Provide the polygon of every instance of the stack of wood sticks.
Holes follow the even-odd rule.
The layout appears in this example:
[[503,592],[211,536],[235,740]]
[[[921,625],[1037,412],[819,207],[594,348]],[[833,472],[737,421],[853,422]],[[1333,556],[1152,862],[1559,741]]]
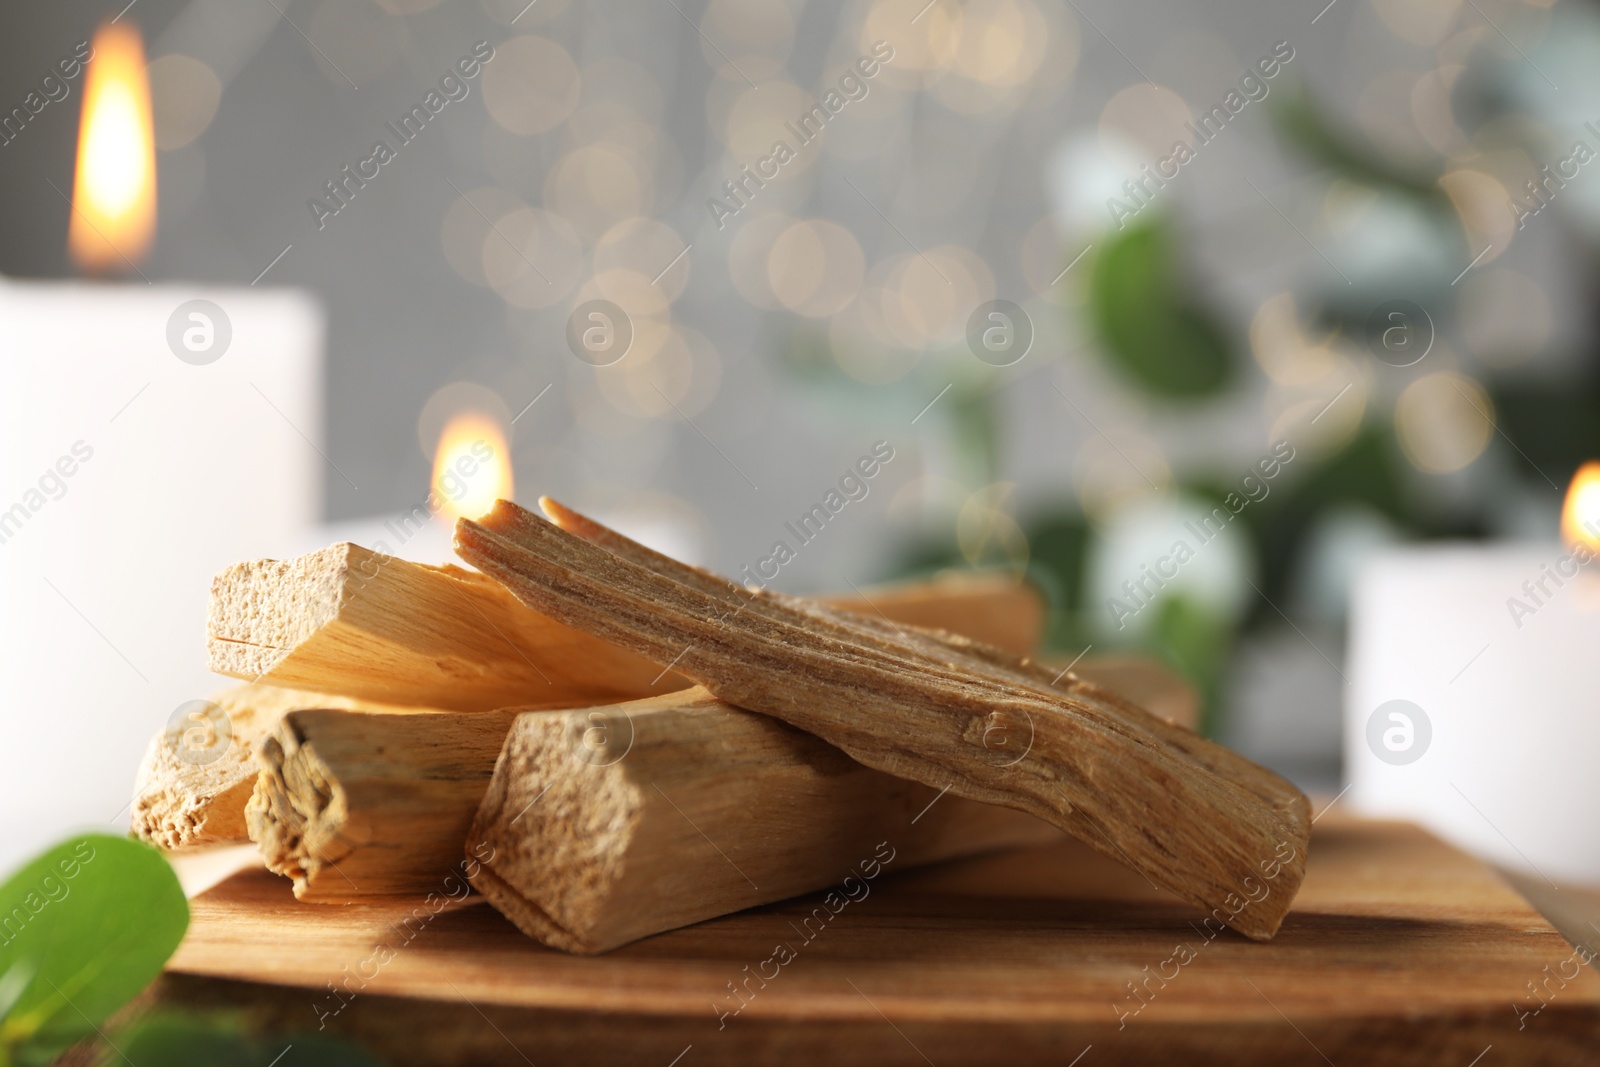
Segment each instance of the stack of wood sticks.
[[[692,923],[832,886],[882,843],[894,848],[895,870],[982,852],[1044,845],[1070,834],[1256,940],[1274,934],[1303,876],[1310,817],[1306,798],[1288,782],[1192,732],[1196,699],[1184,683],[1143,657],[1086,657],[1068,669],[1033,659],[1045,613],[1036,593],[1008,576],[969,573],[810,600],[747,587],[665,557],[548,499],[543,518],[506,501],[457,527],[456,552],[472,568],[423,566],[343,543],[289,561],[259,560],[233,565],[214,579],[207,627],[211,669],[244,680],[152,740],[135,787],[133,832],[171,851],[251,841],[308,905],[439,894],[468,883],[524,933],[564,952],[594,954]],[[1271,863],[1275,891],[1258,899],[1249,890]]]

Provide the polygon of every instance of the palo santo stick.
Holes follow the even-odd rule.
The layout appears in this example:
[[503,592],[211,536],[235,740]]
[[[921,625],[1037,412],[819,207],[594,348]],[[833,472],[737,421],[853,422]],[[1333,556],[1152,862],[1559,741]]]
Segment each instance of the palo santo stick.
[[998,572],[943,572],[929,579],[857,590],[855,596],[837,595],[815,598],[833,606],[919,627],[948,630],[1019,655],[1029,655],[1038,649],[1045,621],[1046,608],[1043,599],[1032,586]]
[[[269,868],[294,879],[297,898],[311,902],[341,902],[413,892],[435,885],[457,858],[465,832],[486,786],[514,711],[465,715],[326,697],[296,705],[301,708],[346,708],[387,714],[348,716],[321,710],[296,711],[282,721],[259,750],[260,775],[245,813],[249,840],[256,841]],[[418,618],[388,619],[369,604],[349,608],[374,586],[352,586],[353,573],[375,557],[354,546],[334,546],[351,550],[340,564],[333,550],[277,565],[249,564],[223,573],[213,594],[213,616],[242,617],[246,609],[262,611],[272,619],[290,618],[294,592],[307,593],[301,617],[327,617],[290,655],[293,677],[312,664],[325,685],[337,688],[437,697],[456,672],[440,672],[433,656],[424,654],[430,626],[449,623],[426,615],[426,603],[476,602],[484,613],[499,612],[496,633],[516,632],[534,647],[576,649],[581,662],[567,665],[574,685],[606,699],[609,688],[576,676],[582,662],[616,662],[628,654],[530,611],[488,578],[458,569],[441,570],[391,559],[376,575],[390,579],[378,591],[392,612],[409,603]],[[1033,590],[992,576],[974,576],[886,587],[868,593],[872,607],[856,596],[835,598],[841,604],[993,631],[1031,646],[1042,621],[1042,608]],[[378,680],[357,661],[360,649],[381,644],[405,667],[393,677]],[[443,707],[478,711],[495,692],[494,678],[469,678],[470,697],[443,699]],[[506,653],[506,643],[493,641],[479,662],[490,666]],[[514,663],[506,663],[507,674],[525,681]],[[266,582],[249,577],[250,571],[268,573]],[[342,663],[349,678],[329,673]],[[585,661],[587,645],[600,651]],[[471,594],[450,589],[458,581]],[[666,672],[651,663],[654,678]],[[679,675],[665,680],[686,686]]]
[[346,902],[372,896],[421,893],[437,888],[460,860],[461,845],[517,710],[466,715],[443,711],[370,713],[316,709],[289,712],[259,749],[260,774],[245,812],[251,838],[256,841],[269,868],[294,879],[297,899],[316,902]]
[[[129,830],[139,839],[168,850],[177,851],[251,842],[244,811],[256,784],[258,768],[251,754],[291,709],[327,708],[396,713],[421,710],[327,694],[257,684],[234,687],[210,696],[226,717],[230,741],[214,758],[184,741],[185,724],[164,728],[153,738],[137,773]],[[1195,728],[1198,701],[1192,688],[1148,656],[1086,657],[1074,667],[1077,674],[1103,689],[1111,690],[1175,724]],[[902,609],[896,601],[920,607],[916,587],[908,587],[903,596],[889,590],[868,594],[906,623],[920,617]],[[999,597],[984,597],[980,604],[991,607],[1003,603]],[[959,596],[951,602],[956,609],[971,601]],[[1026,619],[1027,601],[1019,598],[1019,608]],[[966,589],[966,582],[947,583]]]
[[[251,753],[290,709],[332,709],[402,713],[428,709],[382,703],[374,699],[256,684],[235,687],[210,698],[224,713],[232,742],[219,752],[197,751],[184,740],[185,731],[199,728],[186,722],[163,730],[151,741],[137,776],[131,818],[133,834],[169,851],[250,842],[244,809],[256,785],[257,769]],[[241,604],[254,604],[272,619],[330,617],[336,624],[314,628],[313,636],[268,671],[271,677],[315,675],[333,688],[346,686],[371,694],[370,670],[348,659],[362,642],[340,637],[372,616],[352,610],[341,620],[338,600],[359,595],[358,579],[385,558],[353,546],[339,546],[277,566],[260,561],[229,569],[219,579],[212,620],[238,619]],[[932,580],[874,589],[859,597],[834,597],[833,603],[859,610],[883,610],[896,621],[949,627],[1003,646],[1026,650],[1036,645],[1043,619],[1043,604],[1033,589],[994,575],[943,575]],[[397,566],[380,593],[391,601],[413,597],[412,613],[424,611],[427,598],[414,593],[419,586],[446,597],[456,583],[485,618],[505,607],[510,599],[501,586],[461,570],[388,561]],[[573,632],[512,602],[508,627],[543,628],[531,638],[551,648],[545,633],[555,630],[558,642],[572,640]],[[260,657],[247,665],[261,665],[283,650],[212,638],[213,657]],[[1162,686],[1179,721],[1184,722],[1185,689],[1181,681],[1161,679],[1147,664],[1140,684]],[[499,665],[516,685],[522,661],[503,642],[498,648],[510,662]],[[428,677],[435,664],[402,653],[411,677]],[[484,711],[483,685],[476,696],[450,700],[449,705]],[[419,700],[438,690],[441,678],[402,692]],[[344,566],[344,576],[331,584],[326,578],[335,566]],[[1098,670],[1099,660],[1087,660],[1079,672]],[[255,633],[269,632],[269,625],[256,624]],[[384,630],[407,632],[393,623]],[[578,634],[590,646],[598,642]]]
[[537,611],[666,663],[735,706],[771,715],[823,738],[870,767],[978,800],[1028,811],[1137,869],[1150,881],[1204,907],[1247,936],[1265,940],[1275,933],[1303,877],[1310,808],[1304,794],[1279,776],[1068,674],[1057,685],[1037,666],[986,646],[843,612],[770,592],[756,592],[668,559],[549,501],[543,503],[565,530],[502,500],[482,522],[459,521],[457,552]]
[[221,719],[211,722],[216,713],[202,713],[206,721],[186,719],[161,730],[151,741],[137,774],[129,830],[144,841],[172,851],[248,842],[244,811],[258,777],[253,755],[256,745],[274,729],[285,714],[295,708],[317,707],[385,709],[386,705],[364,704],[346,698],[258,684],[237,686],[212,695],[208,700],[221,712]]
[[[432,567],[393,558],[350,544],[340,544],[287,561],[257,560],[231,566],[214,578],[209,608],[208,647],[211,669],[224,674],[373,701],[467,711],[512,707],[567,707],[636,698],[684,688],[691,683],[645,658],[529,610],[492,579],[455,567]],[[869,592],[872,602],[897,619],[940,622],[971,636],[1025,653],[1037,642],[1043,607],[1033,589],[999,577],[974,575]],[[870,611],[862,599],[835,598],[839,605]]]
[[953,796],[864,767],[821,740],[770,718],[730,707],[700,688],[608,708],[522,714],[515,722],[465,845],[472,884],[522,930],[547,945],[584,955],[602,952],[653,934],[839,883],[854,865],[874,857],[898,870],[956,856],[1060,840],[1060,831],[1030,815]]
[[[259,777],[249,768],[254,794],[240,816],[270,869],[294,879],[296,896],[306,902],[343,903],[434,889],[458,858],[517,710],[469,715],[338,701],[345,711],[296,710],[282,716],[258,750]],[[695,691],[572,712],[538,711],[518,721],[518,736],[537,738],[555,754],[528,758],[567,777],[553,791],[584,810],[572,818],[585,825],[633,817],[606,781],[633,781],[633,755],[626,770],[596,769],[608,756],[568,760],[570,726],[586,744],[626,732],[645,713],[650,728],[639,736],[646,768],[675,751],[695,765],[682,771],[691,806],[700,813],[707,790],[728,789],[730,797],[770,788],[778,810],[741,802],[707,814],[710,833],[737,843],[752,835],[772,841],[790,833],[797,811],[814,802],[822,812],[848,812],[836,821],[868,834],[904,827],[906,797],[932,798],[934,791],[869,771],[808,734],[728,706]],[[996,847],[1021,841],[1017,827],[1055,831],[1029,816],[967,801],[953,801],[951,813],[923,820],[922,835],[948,824],[951,840],[921,838],[928,859],[977,850],[990,834]],[[806,865],[791,875],[758,879],[762,892],[820,878],[811,889],[834,877],[829,852],[812,845]],[[678,919],[697,905],[681,903],[640,915],[646,934],[696,919]],[[513,866],[504,881],[535,900],[542,893],[525,868]],[[531,824],[512,811],[493,838],[504,844]],[[1142,682],[1136,668],[1116,667],[1123,678],[1148,687],[1166,684],[1147,662]],[[502,792],[522,790],[527,781],[519,770],[501,768]],[[656,829],[646,821],[630,839],[646,850]],[[856,809],[823,795],[838,783]],[[609,894],[635,893],[631,872]],[[778,897],[728,898],[747,906]],[[731,819],[749,825],[724,830]],[[484,838],[468,840],[469,853]]]
[[[1200,714],[1200,696],[1192,685],[1152,656],[1127,653],[1114,653],[1083,658],[1072,667],[1073,673],[1093,687],[1107,691],[1167,722],[1191,730],[1198,730]],[[1051,679],[1067,664],[1058,667],[1044,664]]]
[[568,706],[681,688],[682,681],[663,678],[660,666],[530,612],[489,579],[456,567],[432,567],[390,557],[350,544],[338,544],[289,561],[257,560],[231,566],[214,578],[209,606],[208,645],[211,669],[223,674],[395,704],[475,712],[510,706]]

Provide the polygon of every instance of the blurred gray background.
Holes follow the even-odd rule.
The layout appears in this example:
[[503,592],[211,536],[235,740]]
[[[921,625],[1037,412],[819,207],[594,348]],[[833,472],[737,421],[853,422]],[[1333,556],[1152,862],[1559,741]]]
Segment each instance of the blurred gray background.
[[[1562,489],[1593,437],[1592,408],[1546,448],[1508,422],[1529,390],[1577,396],[1588,387],[1592,234],[1600,230],[1600,182],[1590,176],[1520,231],[1512,201],[1599,109],[1600,34],[1592,7],[1490,0],[1315,0],[1310,4],[1069,0],[710,0],[139,0],[125,12],[147,42],[159,146],[159,235],[144,271],[153,279],[240,283],[305,288],[328,313],[325,443],[329,520],[391,515],[424,497],[441,409],[490,390],[508,423],[520,501],[551,493],[732,574],[753,563],[877,440],[891,441],[897,458],[773,584],[804,592],[940,565],[1000,565],[1031,574],[1053,598],[1052,646],[1064,656],[1123,643],[1157,648],[1213,695],[1213,729],[1265,761],[1323,783],[1336,777],[1344,589],[1364,553],[1397,539],[1553,534]],[[49,183],[70,189],[80,91],[0,148],[0,274],[67,278],[67,205]],[[1105,604],[1211,491],[1226,492],[1279,440],[1293,440],[1298,456],[1235,542],[1185,571],[1184,604],[1129,631],[1113,625]],[[117,7],[63,2],[12,6],[0,17],[0,100],[8,108]],[[813,142],[720,228],[706,202],[752,164],[878,40],[895,53]],[[308,202],[357,161],[480,40],[496,49],[480,76],[320,229]],[[1175,252],[1120,268],[1107,252],[1126,234],[1106,202],[1182,140],[1194,155],[1139,214]],[[1372,358],[1360,330],[1372,309],[1400,297],[1430,308],[1439,336],[1426,364],[1404,371]],[[639,346],[614,368],[575,359],[564,337],[575,304],[610,298],[634,316]],[[1025,358],[1002,368],[978,359],[966,337],[971,313],[994,298],[1022,306],[1034,338]],[[1118,335],[1112,296],[1122,268],[1134,313],[1175,316],[1175,338]],[[1223,101],[1274,50],[1292,55],[1237,113]],[[1220,105],[1230,112],[1224,131],[1202,144],[1185,125]]]

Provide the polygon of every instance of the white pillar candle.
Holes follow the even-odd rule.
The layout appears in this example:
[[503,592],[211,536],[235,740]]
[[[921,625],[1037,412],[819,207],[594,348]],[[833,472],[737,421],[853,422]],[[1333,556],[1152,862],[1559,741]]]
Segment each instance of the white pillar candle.
[[0,671],[6,682],[6,744],[0,747],[0,869],[72,826],[125,828],[134,772],[147,741],[179,705],[227,683],[205,670],[206,600],[213,572],[238,559],[273,555],[319,517],[322,484],[334,474],[320,453],[322,319],[312,299],[294,292],[166,285],[0,282],[0,334],[5,344],[5,387],[0,393]]
[[1349,803],[1368,813],[1412,819],[1496,863],[1558,882],[1600,884],[1600,835],[1594,832],[1600,792],[1600,574],[1580,568],[1572,550],[1553,544],[1510,546],[1421,546],[1385,552],[1362,572],[1353,598],[1345,734]]

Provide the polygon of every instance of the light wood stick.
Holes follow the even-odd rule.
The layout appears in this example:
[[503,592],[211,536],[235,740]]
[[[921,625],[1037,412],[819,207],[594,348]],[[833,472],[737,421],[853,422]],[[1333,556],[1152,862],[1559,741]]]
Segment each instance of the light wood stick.
[[159,731],[150,743],[138,771],[130,814],[130,832],[144,841],[171,851],[249,842],[244,812],[258,775],[252,752],[289,710],[316,707],[400,711],[389,706],[337,696],[260,684],[236,686],[210,696],[216,712],[197,712],[204,718],[183,720]]
[[[1071,667],[1073,673],[1093,687],[1107,691],[1167,722],[1194,731],[1199,727],[1201,703],[1198,691],[1189,682],[1152,656],[1126,652],[1084,657]],[[1053,679],[1067,663],[1055,664],[1045,662],[1042,666]]]
[[[607,676],[607,665],[642,659],[530,611],[488,578],[455,568],[426,568],[343,544],[284,564],[265,560],[232,568],[218,578],[212,598],[213,627],[269,638],[265,645],[212,641],[226,655],[244,646],[252,657],[276,656],[273,641],[294,647],[275,667],[253,658],[248,668],[267,666],[269,676],[315,677],[328,688],[363,694],[382,693],[480,714],[451,717],[450,712],[383,704],[370,699],[298,693],[293,715],[285,704],[258,725],[260,773],[240,762],[224,825],[256,841],[269,868],[294,879],[296,896],[308,902],[341,902],[425,891],[451,870],[515,712],[487,712],[483,704],[527,689],[529,659],[515,659],[508,635],[543,663],[564,654],[562,691],[568,704],[589,692],[587,703],[607,699],[617,687],[579,672],[589,671],[644,693],[651,689],[632,668]],[[1042,605],[1033,590],[1002,578],[979,575],[886,587],[836,602],[865,610],[936,619],[1031,647],[1042,624]],[[462,604],[487,621],[495,634],[481,650],[464,645]],[[686,680],[647,663],[656,688],[688,685]],[[361,660],[370,651],[392,671],[381,676]],[[190,808],[206,810],[209,795],[188,798]],[[461,666],[471,654],[479,657],[473,672]],[[329,707],[379,714],[345,716]]]
[[[828,741],[866,765],[959,795],[1030,812],[1131,866],[1153,882],[1219,915],[1246,936],[1265,940],[1275,933],[1302,879],[1310,821],[1309,802],[1291,783],[1234,753],[1174,726],[1068,673],[1057,686],[1037,665],[974,642],[856,615],[773,593],[749,591],[715,575],[674,562],[548,500],[542,503],[563,529],[502,500],[482,521],[460,520],[455,541],[459,554],[535,610],[673,667],[735,706],[772,715]],[[1255,897],[1267,870],[1273,874],[1273,891]]]
[[[567,707],[635,698],[686,688],[690,681],[645,658],[530,610],[491,578],[456,567],[433,567],[393,558],[350,544],[338,544],[289,561],[257,560],[230,566],[214,578],[209,608],[208,647],[211,669],[223,674],[372,701],[470,711],[512,707]],[[884,610],[902,621],[933,621],[1025,654],[1037,641],[1044,609],[1036,591],[1003,577],[977,574],[866,592],[873,606],[856,597],[832,598],[836,604],[866,611]]]
[[943,572],[931,578],[855,590],[855,595],[835,594],[814,598],[832,606],[909,625],[949,630],[1021,656],[1037,652],[1046,619],[1045,601],[1033,587],[1001,572]]
[[516,720],[465,843],[473,885],[522,930],[547,945],[580,954],[596,954],[656,933],[840,883],[856,864],[874,859],[896,871],[955,856],[1058,841],[1061,831],[1024,813],[959,798],[867,768],[810,734],[730,706],[699,688],[607,708],[524,714]]
[[[319,695],[302,693],[277,713],[258,752],[257,765],[240,769],[246,792],[237,798],[239,835],[257,843],[269,868],[294,880],[297,898],[313,903],[343,903],[428,891],[459,861],[464,839],[470,853],[485,837],[467,837],[517,710],[465,715],[332,699],[341,710],[302,710]],[[627,770],[597,769],[610,755],[568,759],[573,729],[584,744],[626,733],[642,713],[651,728],[642,735],[647,767],[676,753],[695,764],[683,771],[699,812],[706,792],[727,788],[741,796],[767,788],[775,796],[776,815],[757,805],[734,804],[708,815],[707,833],[740,841],[750,834],[773,842],[790,833],[797,811],[814,801],[821,813],[839,813],[838,823],[886,832],[903,825],[905,796],[932,798],[934,791],[869,771],[810,735],[727,706],[695,689],[680,694],[569,712],[537,711],[517,721],[522,751],[548,746],[552,754],[528,759],[561,772],[532,786],[556,782],[554,795],[574,798],[567,807],[537,805],[540,814],[563,809],[576,823],[609,825],[628,816],[605,783],[609,777],[636,773],[630,756]],[[1013,841],[1016,826],[1049,829],[1044,823],[1005,809],[955,800],[951,807],[967,817],[943,816],[928,826],[953,825],[951,850],[977,851],[985,834],[996,831],[995,848]],[[758,880],[763,891],[809,879],[819,886],[834,876],[829,855],[813,848],[793,875]],[[520,892],[537,900],[544,882],[515,865],[505,874],[507,900]],[[534,795],[527,795],[500,824],[493,840],[504,845],[534,824],[518,812]],[[1181,714],[1181,691],[1146,660],[1144,687],[1162,689]],[[518,769],[501,768],[501,792],[521,797],[530,783]],[[685,905],[640,915],[639,923],[670,929]],[[645,849],[655,830],[647,822],[629,839]],[[635,893],[631,873],[604,894]],[[1139,668],[1117,665],[1123,684],[1140,676]],[[829,783],[838,784],[849,802],[828,800]]]
[[293,879],[295,895],[303,901],[343,903],[370,897],[434,891],[459,862],[463,841],[517,710],[466,715],[444,711],[370,713],[316,709],[289,712],[259,748],[260,773],[245,811],[250,837],[257,843],[269,868]]
[[214,578],[209,606],[208,647],[211,668],[221,674],[396,704],[475,712],[510,706],[568,706],[682,688],[682,680],[663,678],[660,665],[534,614],[485,577],[456,567],[431,567],[383,555],[352,544],[338,544],[289,561],[257,560],[230,566]]

